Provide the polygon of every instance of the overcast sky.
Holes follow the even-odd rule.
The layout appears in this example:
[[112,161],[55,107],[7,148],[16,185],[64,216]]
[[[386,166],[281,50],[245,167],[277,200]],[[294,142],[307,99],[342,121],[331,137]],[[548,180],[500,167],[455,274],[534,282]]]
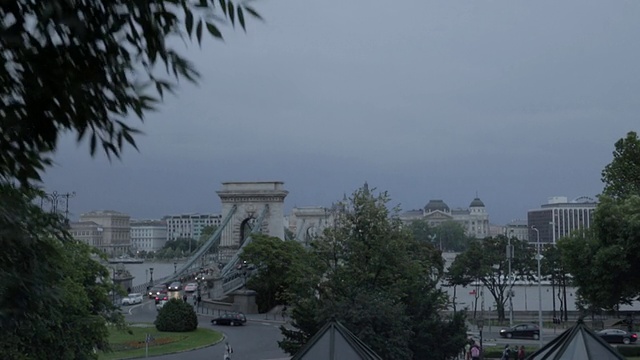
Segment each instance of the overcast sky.
[[594,196],[602,191],[601,170],[611,160],[615,142],[640,125],[640,1],[573,0],[569,1],[281,0],[257,0],[253,5],[267,21],[249,21],[247,33],[226,29],[224,43],[209,39],[185,50],[204,76],[198,86],[182,83],[177,97],[168,97],[158,112],[149,114],[141,128],[146,134],[138,138],[140,152],[127,148],[121,161],[109,162],[105,156],[89,157],[87,144],[77,146],[70,138],[63,141],[55,158],[56,164],[44,177],[46,190],[78,194],[69,203],[73,218],[92,210],[117,210],[138,218],[159,218],[167,214],[220,212],[221,204],[215,192],[226,181],[285,181],[287,211],[296,206],[328,206],[365,183],[390,193],[394,203],[406,210],[421,208],[431,199],[443,199],[451,208],[468,206],[477,193],[486,205],[492,223],[503,224],[517,218],[526,219],[527,210],[539,207],[551,196]]

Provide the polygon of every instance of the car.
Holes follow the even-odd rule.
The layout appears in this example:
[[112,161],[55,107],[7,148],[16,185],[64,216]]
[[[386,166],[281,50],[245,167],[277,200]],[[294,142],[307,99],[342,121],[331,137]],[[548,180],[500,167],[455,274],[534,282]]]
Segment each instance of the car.
[[189,283],[184,287],[184,291],[187,292],[193,292],[197,291],[198,287],[198,284],[196,283]]
[[212,325],[228,325],[232,326],[239,325],[244,325],[246,322],[246,316],[242,313],[225,313],[211,320]]
[[140,304],[143,300],[143,294],[139,293],[131,293],[126,296],[127,297],[122,298],[121,303],[123,306],[126,305]]
[[608,343],[617,343],[628,344],[637,342],[638,337],[636,333],[634,333],[619,329],[603,329],[605,330],[598,331],[597,334]]
[[515,325],[509,328],[501,329],[500,334],[501,337],[510,338],[528,338],[539,339],[540,335],[540,330],[538,326],[534,324],[528,323],[524,323]]
[[171,283],[168,287],[168,290],[171,291],[177,291],[181,290],[182,287],[181,282],[176,281],[176,282]]
[[158,294],[155,297],[155,303],[158,304],[159,304],[159,302],[164,300],[168,301],[169,299],[169,297],[167,293],[165,292]]
[[161,302],[160,300],[156,306],[157,311],[159,311],[163,308],[166,303],[168,303],[168,300],[161,300]]
[[166,285],[162,284],[161,285],[157,285],[153,287],[149,290],[148,295],[149,298],[153,298],[157,295],[163,292],[166,292],[167,290],[167,289]]

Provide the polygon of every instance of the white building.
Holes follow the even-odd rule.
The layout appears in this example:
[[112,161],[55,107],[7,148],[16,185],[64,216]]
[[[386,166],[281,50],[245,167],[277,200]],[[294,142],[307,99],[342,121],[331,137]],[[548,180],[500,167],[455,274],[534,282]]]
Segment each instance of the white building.
[[157,251],[163,248],[167,241],[167,226],[165,221],[157,220],[142,220],[138,221],[130,221],[131,233],[131,240],[132,252],[136,253],[140,251],[152,252]]
[[468,208],[458,208],[451,210],[447,204],[442,200],[430,200],[424,209],[407,211],[401,215],[401,219],[406,222],[414,220],[423,219],[427,220],[429,225],[435,227],[446,221],[454,221],[460,223],[465,230],[466,235],[481,239],[487,237],[490,231],[489,217],[484,204],[477,196],[470,204]]
[[597,205],[597,201],[592,198],[586,196],[582,196],[570,201],[564,196],[549,197],[547,204],[543,204],[539,209],[528,210],[528,220],[529,242],[537,242],[538,236],[541,243],[554,243],[561,238],[569,235],[576,230],[581,229],[587,229],[592,225],[593,219],[593,214]]
[[210,226],[220,226],[222,219],[222,214],[182,214],[180,215],[176,215],[168,216],[163,219],[166,223],[167,239],[170,240],[175,240],[181,238],[199,240],[203,229]]
[[83,242],[88,245],[95,247],[105,252],[108,250],[104,248],[103,239],[103,228],[98,224],[92,221],[86,221],[82,222],[72,222],[69,224],[70,228],[70,233],[74,239]]
[[[102,231],[102,243],[97,247],[109,255],[113,256],[127,254],[130,252],[131,245],[130,230],[130,216],[125,214],[110,210],[103,211],[94,211],[87,213],[81,215],[79,223],[75,223],[71,225],[72,231],[94,231],[96,237],[98,232]],[[89,230],[82,230],[83,227]],[[76,239],[82,240],[80,237]]]

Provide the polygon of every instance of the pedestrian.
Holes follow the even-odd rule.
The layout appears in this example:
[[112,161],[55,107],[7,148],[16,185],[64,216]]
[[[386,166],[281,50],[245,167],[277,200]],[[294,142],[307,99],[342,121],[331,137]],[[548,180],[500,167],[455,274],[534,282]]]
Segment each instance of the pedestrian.
[[183,296],[183,301],[186,302],[187,302],[187,296],[185,293]]
[[282,317],[283,321],[285,321],[287,313],[287,307],[288,306],[284,305],[281,312]]
[[200,304],[202,300],[201,295],[198,295],[197,298],[197,304]]
[[127,289],[127,294],[130,294],[131,293],[131,289],[129,286]]
[[511,349],[510,349],[508,344],[506,344],[502,354],[501,360],[509,360],[510,358],[511,353]]
[[470,351],[471,349],[471,345],[469,341],[467,341],[464,348],[464,358],[465,360],[469,360],[471,359],[471,355]]
[[471,347],[470,355],[472,360],[479,360],[480,358],[481,350],[478,344],[476,343],[474,343]]
[[224,353],[224,360],[230,360],[231,358],[231,354],[233,354],[233,349],[229,343],[227,342],[225,342]]
[[520,347],[517,353],[517,359],[520,360],[524,360],[526,356],[525,350],[524,346],[520,346]]

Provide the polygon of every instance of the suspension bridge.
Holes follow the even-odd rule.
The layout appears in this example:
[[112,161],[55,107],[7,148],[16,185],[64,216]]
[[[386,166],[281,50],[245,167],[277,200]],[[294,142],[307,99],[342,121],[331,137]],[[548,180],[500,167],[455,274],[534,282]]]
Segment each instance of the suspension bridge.
[[[224,182],[222,188],[217,193],[222,202],[222,222],[216,230],[197,251],[192,254],[183,265],[178,268],[174,274],[135,286],[131,291],[138,292],[144,292],[150,287],[157,284],[166,284],[183,279],[197,279],[207,284],[209,297],[213,299],[222,299],[237,290],[243,287],[252,270],[239,260],[239,256],[245,246],[249,245],[256,234],[263,234],[284,239],[284,200],[289,191],[283,190],[283,182]],[[221,269],[217,266],[221,263],[225,264]]]

